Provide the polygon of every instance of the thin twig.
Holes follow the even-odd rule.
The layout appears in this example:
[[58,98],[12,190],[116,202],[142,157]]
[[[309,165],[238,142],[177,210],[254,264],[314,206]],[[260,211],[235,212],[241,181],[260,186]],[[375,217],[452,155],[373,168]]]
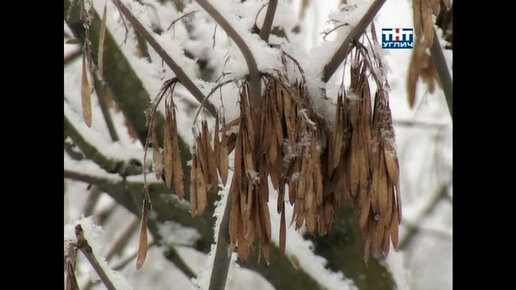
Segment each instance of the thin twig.
[[322,33],[323,35],[323,40],[326,40],[326,36],[327,37],[333,32],[340,28],[345,26],[349,26],[349,23],[342,23],[344,24],[340,24],[334,27],[328,31],[326,31]]
[[[181,83],[201,104],[205,97],[205,96],[184,71],[169,55],[163,48],[147,30],[137,19],[125,5],[119,0],[112,0],[119,10],[131,23],[136,31],[142,35],[153,48],[156,52],[172,70]],[[210,113],[214,116],[216,115],[216,110],[213,104],[209,103],[205,105]]]
[[236,81],[236,79],[228,79],[230,80],[223,81],[223,82],[218,84],[212,88],[208,94],[205,99],[201,104],[197,110],[197,111],[193,120],[194,125],[195,124],[199,114],[200,114],[205,103],[211,96],[216,90],[229,83]]
[[85,237],[83,231],[82,227],[79,223],[75,228],[75,232],[77,240],[77,247],[84,255],[90,263],[96,272],[100,279],[109,290],[116,290],[116,289],[110,280],[102,267],[101,267],[93,253],[92,249]]
[[261,87],[260,76],[255,59],[251,51],[245,42],[242,38],[228,21],[215,9],[211,3],[206,0],[195,0],[209,15],[213,17],[216,22],[221,26],[229,37],[233,40],[240,50],[243,55],[248,67],[249,71],[249,80],[250,98],[253,108],[258,108],[260,103]]
[[375,0],[371,5],[368,10],[357,24],[346,37],[341,45],[334,54],[324,67],[322,77],[323,82],[327,83],[339,66],[347,56],[350,50],[352,43],[359,38],[376,15],[385,2],[387,0]]
[[433,43],[430,49],[431,55],[437,72],[440,80],[441,86],[443,90],[450,115],[450,116],[453,121],[453,107],[452,96],[453,92],[451,75],[448,69],[447,65],[441,46],[439,42],[439,38],[434,28],[434,38]]
[[276,9],[277,7],[278,0],[270,0],[267,9],[263,25],[262,26],[260,33],[260,37],[266,42],[268,42],[268,40],[272,26]]
[[100,193],[101,193],[100,189],[96,186],[93,186],[90,191],[90,193],[87,200],[85,205],[84,206],[83,212],[84,216],[88,216],[92,215],[94,209],[100,197]]
[[444,231],[444,230],[428,228],[424,227],[411,223],[404,223],[404,225],[407,229],[411,231],[415,231],[417,233],[424,233],[432,235],[439,238],[446,239],[451,239],[451,232]]
[[166,30],[167,31],[176,23],[180,20],[194,14],[197,11],[191,11],[189,12],[174,20],[173,20]]
[[133,218],[133,220],[120,235],[117,240],[112,246],[105,256],[105,258],[108,262],[115,254],[120,253],[127,244],[129,240],[134,233],[138,227],[139,223],[139,219],[137,218]]
[[[134,259],[137,257],[137,251],[136,251],[131,255],[129,256],[125,259],[120,262],[115,267],[114,265],[113,270],[117,271],[122,269],[123,268]],[[156,245],[156,241],[153,240],[148,244],[148,248],[150,248]]]
[[64,58],[64,66],[68,65],[69,64],[80,56],[81,56],[82,52],[81,49],[78,49],[70,53],[65,57]]
[[415,128],[436,129],[440,130],[449,129],[451,128],[449,124],[441,123],[433,123],[421,121],[413,120],[393,120],[393,124],[396,126],[409,127]]

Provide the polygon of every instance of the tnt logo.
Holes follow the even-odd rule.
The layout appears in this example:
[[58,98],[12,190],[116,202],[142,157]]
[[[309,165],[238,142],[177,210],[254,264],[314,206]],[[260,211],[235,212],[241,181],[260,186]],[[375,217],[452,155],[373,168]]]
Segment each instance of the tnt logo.
[[382,28],[382,49],[413,49],[413,28]]

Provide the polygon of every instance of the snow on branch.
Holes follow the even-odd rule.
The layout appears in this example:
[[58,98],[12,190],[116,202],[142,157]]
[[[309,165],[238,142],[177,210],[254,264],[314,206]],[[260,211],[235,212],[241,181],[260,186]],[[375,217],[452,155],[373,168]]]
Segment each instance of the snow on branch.
[[[172,70],[185,88],[201,103],[204,101],[205,97],[204,95],[194,83],[191,79],[184,71],[170,56],[163,48],[159,43],[147,30],[135,16],[131,12],[120,0],[112,0],[119,9],[122,14],[126,17],[133,26],[138,33],[142,35],[145,39]],[[206,103],[205,105],[208,110],[212,115],[216,115],[216,110],[212,103]]]
[[330,59],[324,67],[322,77],[323,82],[327,83],[331,77],[335,72],[339,66],[344,60],[347,56],[350,51],[351,46],[353,42],[359,38],[376,15],[385,2],[387,0],[375,0],[357,24],[350,32],[346,37],[340,46]]
[[84,153],[85,157],[95,162],[103,169],[110,173],[117,173],[122,176],[135,175],[142,173],[142,167],[138,159],[137,151],[132,157],[130,154],[124,153],[126,156],[119,154],[118,158],[113,156],[114,152],[128,152],[127,148],[121,151],[119,147],[111,152],[103,152],[106,150],[101,148],[112,147],[112,144],[99,144],[102,139],[90,130],[83,130],[79,129],[83,124],[79,122],[73,112],[65,101],[64,120],[64,132],[81,150]]
[[111,290],[114,289],[123,290],[132,288],[125,278],[119,273],[109,268],[105,259],[100,253],[102,247],[102,237],[104,233],[102,228],[94,223],[91,217],[87,217],[79,220],[80,221],[65,225],[64,232],[64,247],[67,253],[71,247],[81,251],[90,263],[101,280],[107,288]]

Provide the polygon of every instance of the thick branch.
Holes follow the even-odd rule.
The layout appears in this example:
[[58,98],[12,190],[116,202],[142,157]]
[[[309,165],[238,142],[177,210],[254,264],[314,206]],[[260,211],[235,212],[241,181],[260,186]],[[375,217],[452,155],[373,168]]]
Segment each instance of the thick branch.
[[[206,0],[196,0],[199,5],[223,28],[226,33],[235,43],[239,48],[243,55],[248,67],[249,73],[249,80],[250,100],[253,108],[258,108],[260,103],[261,87],[260,77],[256,62],[252,53],[246,43],[229,22]],[[229,215],[231,206],[231,202],[227,200],[223,219],[220,225],[214,264],[210,281],[209,290],[223,290],[226,284],[228,269],[230,263],[229,246],[229,235],[228,231],[229,225]]]
[[270,33],[275,13],[277,6],[278,0],[270,0],[267,9],[265,18],[260,33],[260,37],[266,42],[268,42],[268,40]]
[[[156,52],[165,62],[172,70],[183,86],[201,103],[202,103],[205,98],[205,96],[187,75],[179,65],[174,61],[154,38],[136,18],[124,4],[119,0],[112,0],[119,9],[122,14],[126,17],[133,26],[138,33],[143,36]],[[214,116],[216,115],[216,110],[212,103],[206,103],[205,105],[209,112]]]
[[432,45],[430,49],[431,55],[440,80],[441,86],[445,95],[446,101],[451,118],[453,119],[452,94],[453,94],[452,81],[450,73],[448,70],[447,64],[440,44],[438,36],[434,28],[434,40]]
[[87,158],[93,161],[108,172],[111,173],[118,173],[122,176],[135,175],[142,173],[142,167],[137,165],[136,162],[134,165],[129,162],[125,162],[121,160],[118,160],[104,156],[98,149],[87,141],[72,124],[65,114],[64,117],[64,131],[65,135],[70,137],[76,145],[80,148]]
[[231,208],[231,201],[230,196],[228,196],[224,212],[219,230],[217,242],[216,247],[217,245],[210,281],[209,290],[225,289],[229,267],[231,254],[229,250],[230,243],[229,228],[229,224]]
[[359,38],[376,15],[385,2],[387,0],[375,0],[356,26],[350,32],[330,60],[326,65],[323,70],[322,79],[324,83],[327,83],[339,66],[344,60],[347,56],[350,50],[352,43]]
[[233,27],[213,6],[209,1],[205,0],[195,0],[209,15],[213,17],[216,22],[223,28],[226,33],[235,43],[238,47],[242,53],[247,64],[249,71],[249,79],[250,99],[253,106],[251,107],[257,108],[260,102],[261,88],[260,76],[255,59],[251,51],[245,42],[242,38]]
[[116,289],[104,271],[105,270],[101,267],[93,253],[91,246],[88,243],[84,236],[83,230],[80,224],[75,227],[75,231],[77,239],[77,246],[79,250],[83,253],[92,266],[96,272],[100,279],[109,290],[116,290]]

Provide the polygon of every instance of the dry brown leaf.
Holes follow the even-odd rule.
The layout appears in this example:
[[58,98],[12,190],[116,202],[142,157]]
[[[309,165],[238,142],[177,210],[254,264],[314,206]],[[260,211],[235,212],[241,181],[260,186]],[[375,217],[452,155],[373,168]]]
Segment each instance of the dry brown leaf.
[[162,178],[163,171],[164,167],[164,162],[162,154],[161,154],[158,142],[157,134],[156,130],[156,126],[155,122],[152,126],[151,136],[152,140],[153,150],[153,161],[156,179],[159,180]]
[[386,167],[388,171],[389,177],[393,184],[397,186],[399,183],[399,166],[397,157],[395,152],[394,149],[388,149],[389,145],[385,144],[387,145],[384,148],[384,154]]
[[432,11],[435,16],[438,16],[440,12],[441,8],[440,2],[442,1],[438,0],[434,0],[432,3]]
[[390,234],[392,242],[393,245],[395,249],[398,249],[398,221],[397,223],[398,217],[398,213],[399,212],[395,211],[393,213],[393,219],[391,223],[390,230]]
[[143,265],[147,256],[148,246],[147,224],[148,210],[150,209],[150,205],[147,199],[143,199],[142,213],[140,231],[139,239],[139,243],[137,256],[136,267],[137,270],[141,268]]
[[412,0],[413,10],[413,19],[415,35],[414,43],[418,42],[421,36],[421,32],[423,31],[421,18],[422,12],[422,5],[421,0],[414,0],[413,2]]
[[210,193],[216,193],[218,190],[218,180],[217,167],[217,163],[210,139],[211,139],[206,120],[203,123],[204,138],[203,142],[205,147],[205,152],[207,153],[208,169],[208,177],[210,189]]
[[196,180],[198,208],[198,213],[200,214],[204,213],[204,211],[207,205],[207,194],[206,190],[205,177],[201,168],[199,165],[196,169]]
[[198,180],[197,171],[198,163],[197,159],[196,154],[193,154],[192,157],[191,170],[190,174],[191,178],[190,189],[190,193],[191,213],[192,215],[196,215],[198,211],[197,192],[197,178]]
[[422,9],[423,27],[424,36],[425,44],[428,48],[432,46],[434,36],[434,32],[432,16],[432,7],[431,0],[426,0],[428,1],[424,1]]
[[260,193],[260,198],[261,200],[260,205],[261,207],[263,224],[265,228],[265,232],[267,240],[268,241],[272,240],[271,239],[271,229],[270,214],[268,206],[268,202],[266,198],[268,195],[268,187],[266,182],[266,178],[262,184],[265,186],[261,186],[262,190]]
[[286,239],[286,226],[285,215],[285,211],[284,209],[281,213],[280,228],[279,249],[280,247],[280,256],[284,256],[285,251]]
[[[388,197],[387,197],[389,193],[388,186],[389,186],[387,172],[383,159],[380,163],[379,172],[379,185],[378,192],[372,194],[377,194],[378,196],[378,206],[380,217],[383,219],[389,205],[388,202]],[[380,155],[383,157],[383,154]]]
[[175,153],[172,148],[172,137],[171,133],[172,129],[172,125],[171,114],[169,106],[166,106],[165,111],[166,109],[166,117],[164,129],[164,138],[163,142],[164,146],[164,162],[165,182],[168,188],[172,190],[173,168],[173,156]]
[[86,57],[87,56],[83,55],[82,62],[82,75],[81,92],[82,104],[83,116],[85,123],[88,127],[91,127],[92,117],[91,97],[91,93],[87,75],[86,61]]
[[366,201],[364,205],[361,207],[360,211],[359,224],[361,229],[365,228],[366,224],[369,220],[369,216],[371,207],[371,199],[370,195],[367,195]]
[[213,147],[214,155],[216,163],[217,170],[218,170],[220,174],[220,144],[220,130],[218,114],[215,117],[214,139],[213,143],[214,145]]
[[228,139],[226,133],[225,118],[223,118],[222,134],[220,147],[219,166],[219,171],[221,178],[223,184],[226,185],[228,174],[228,157],[229,153],[228,146]]
[[231,248],[231,252],[233,252],[236,246],[238,239],[238,230],[240,219],[240,212],[239,199],[240,195],[238,192],[238,188],[235,187],[235,179],[233,179],[229,192],[231,199],[230,224],[230,234]]
[[103,77],[103,66],[104,46],[105,35],[106,30],[107,12],[107,1],[106,3],[103,12],[102,20],[99,34],[98,51],[98,56],[97,54],[98,59],[97,61],[98,67],[98,71],[100,76]]

